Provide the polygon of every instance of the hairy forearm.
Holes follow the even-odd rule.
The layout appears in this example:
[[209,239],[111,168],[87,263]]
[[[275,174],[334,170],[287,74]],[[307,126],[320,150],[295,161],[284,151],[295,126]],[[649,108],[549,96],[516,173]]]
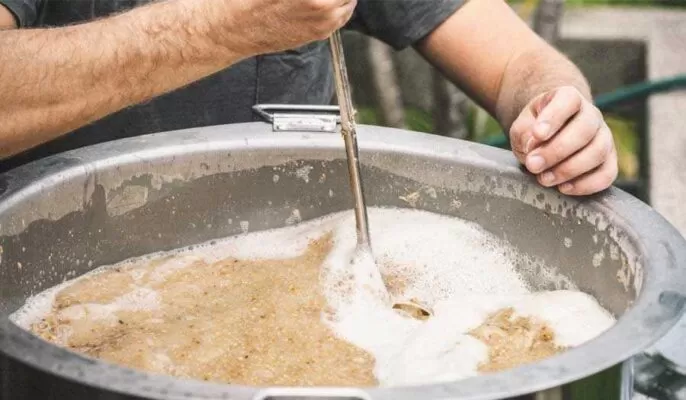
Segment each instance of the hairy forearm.
[[503,127],[508,130],[519,114],[532,99],[553,89],[563,86],[572,86],[579,90],[587,99],[591,100],[591,94],[589,86],[583,75],[575,65],[564,56],[546,44],[542,44],[514,56],[508,63],[502,78],[495,107],[496,116]]
[[75,129],[133,104],[139,103],[216,72],[237,61],[244,56],[232,50],[226,36],[214,24],[222,24],[228,9],[212,9],[226,3],[209,1],[167,1],[140,8],[117,16],[89,23],[60,28],[0,31],[0,148],[0,157],[10,156]]

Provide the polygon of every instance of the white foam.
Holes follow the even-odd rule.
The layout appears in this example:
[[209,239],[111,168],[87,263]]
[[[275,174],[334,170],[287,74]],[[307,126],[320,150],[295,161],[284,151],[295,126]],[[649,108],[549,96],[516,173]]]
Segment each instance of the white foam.
[[[478,365],[487,360],[487,347],[468,333],[494,312],[505,307],[513,307],[518,315],[535,317],[547,322],[555,332],[558,346],[576,346],[593,338],[613,324],[614,320],[591,296],[575,291],[560,291],[532,293],[513,267],[528,258],[477,225],[461,220],[412,209],[386,209],[370,208],[369,213],[373,254],[379,266],[410,277],[404,299],[416,298],[435,312],[428,321],[420,321],[403,316],[391,309],[387,300],[378,295],[379,276],[369,254],[357,252],[353,212],[349,211],[330,215],[320,219],[275,230],[245,234],[185,250],[153,256],[170,258],[152,270],[150,277],[157,280],[200,259],[211,263],[228,257],[260,259],[289,258],[302,254],[310,242],[329,232],[333,232],[333,248],[323,264],[323,288],[329,304],[335,313],[322,316],[336,334],[371,353],[376,359],[375,373],[382,387],[457,380],[478,374]],[[12,317],[15,322],[25,327],[49,312],[55,294],[63,285],[29,300],[26,306]],[[70,311],[78,318],[80,312],[101,313],[105,319],[115,307],[156,306],[154,294],[120,298],[111,305]],[[542,272],[551,271],[554,276],[555,266],[544,266]]]
[[611,314],[601,307],[594,297],[582,292],[563,290],[534,293],[511,300],[511,305],[518,314],[525,316],[534,316],[547,322],[555,333],[556,342],[559,346],[570,347],[578,346],[592,339],[611,327],[615,321]]
[[[405,297],[417,299],[434,310],[434,315],[426,323],[399,315],[364,288],[369,278],[344,262],[350,258],[355,246],[354,220],[340,220],[335,231],[333,250],[325,262],[327,277],[325,291],[330,304],[335,310],[334,316],[326,321],[338,335],[373,354],[376,360],[375,372],[381,386],[393,386],[457,380],[477,375],[478,365],[487,360],[487,346],[467,333],[485,321],[489,315],[505,307],[513,307],[518,315],[538,318],[548,323],[555,332],[559,346],[576,346],[596,336],[614,323],[613,318],[589,295],[572,291],[531,293],[513,267],[523,257],[515,250],[475,224],[418,210],[374,209],[369,212],[373,251],[380,265],[398,265],[413,275]],[[346,268],[355,281],[348,289],[353,288],[353,292],[335,290]]]
[[10,321],[23,328],[28,330],[34,324],[39,322],[45,315],[49,314],[52,309],[57,293],[59,292],[71,283],[71,281],[67,281],[62,284],[55,286],[34,296],[29,297],[23,306],[9,317]]
[[580,345],[592,339],[611,327],[615,319],[601,307],[592,296],[579,292],[561,290],[557,291],[509,295],[475,295],[459,296],[436,304],[433,318],[409,331],[396,330],[404,334],[404,341],[394,337],[397,344],[391,354],[375,352],[378,364],[376,372],[381,384],[391,386],[421,384],[454,381],[478,375],[477,369],[479,364],[487,360],[487,347],[482,343],[467,333],[477,327],[491,314],[503,308],[512,307],[516,316],[533,317],[548,324],[555,334],[555,341],[558,346],[571,347]]

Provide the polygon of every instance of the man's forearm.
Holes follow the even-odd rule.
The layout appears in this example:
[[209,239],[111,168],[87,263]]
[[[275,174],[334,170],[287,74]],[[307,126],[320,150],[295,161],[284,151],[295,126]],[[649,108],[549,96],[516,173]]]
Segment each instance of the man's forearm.
[[534,98],[553,89],[564,86],[572,86],[579,90],[587,99],[591,100],[591,94],[589,86],[583,75],[571,61],[551,47],[545,44],[519,54],[509,62],[503,76],[496,104],[496,116],[503,127],[508,130],[525,106]]
[[223,6],[226,2],[204,1],[167,1],[144,7],[110,18],[85,24],[53,29],[18,30],[0,31],[0,157],[7,157],[68,132],[118,110],[149,99],[221,70],[245,56],[232,51],[216,25],[228,10],[212,8]]
[[558,188],[560,192],[570,195],[586,195],[598,192],[608,187],[617,176],[616,153],[611,132],[604,121],[601,112],[592,104],[589,86],[578,68],[534,33],[504,0],[466,1],[463,6],[417,45],[420,52],[499,120],[508,133],[514,155],[536,178],[542,186]]
[[6,8],[2,6],[0,6],[0,30],[7,29],[15,28],[16,26],[15,20],[13,14]]

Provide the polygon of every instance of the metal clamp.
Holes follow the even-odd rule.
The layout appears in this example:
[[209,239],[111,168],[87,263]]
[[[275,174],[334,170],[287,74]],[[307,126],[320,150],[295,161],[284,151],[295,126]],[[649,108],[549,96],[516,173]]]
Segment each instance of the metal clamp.
[[298,131],[321,132],[336,132],[338,124],[340,123],[340,110],[338,106],[306,105],[265,104],[252,106],[253,111],[259,115],[266,121],[272,123],[273,131]]

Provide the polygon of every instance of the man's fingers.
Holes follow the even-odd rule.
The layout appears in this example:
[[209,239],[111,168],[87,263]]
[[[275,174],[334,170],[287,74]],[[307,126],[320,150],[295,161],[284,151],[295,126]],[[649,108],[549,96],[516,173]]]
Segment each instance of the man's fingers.
[[322,40],[327,39],[336,29],[340,29],[349,21],[353,14],[358,0],[307,0],[310,8],[309,13],[305,18],[312,22],[318,36],[316,38]]
[[556,133],[582,108],[583,102],[583,98],[580,92],[576,89],[572,87],[562,87],[544,96],[535,104],[536,122],[533,127],[533,133],[535,138],[541,142],[546,141]]
[[604,126],[602,129],[585,148],[548,170],[538,175],[538,180],[541,185],[549,187],[557,185],[574,179],[597,168],[599,166],[612,157],[614,150],[613,139],[608,127]]
[[564,194],[577,196],[594,194],[610,187],[617,177],[618,171],[616,152],[613,147],[611,155],[606,162],[596,169],[581,176],[571,181],[562,184],[558,186],[559,191]]
[[535,117],[532,111],[527,107],[511,125],[509,135],[511,147],[515,155],[520,162],[524,165],[526,155],[533,147],[535,141],[532,135],[532,127],[535,122]]
[[[525,165],[530,172],[537,174],[555,166],[589,144],[599,132],[599,130],[604,124],[600,111],[589,109],[577,114],[562,130],[546,142],[527,155]],[[598,163],[591,167],[597,167]]]
[[338,25],[339,27],[343,27],[351,18],[354,12],[358,0],[344,0],[343,4],[336,10]]

